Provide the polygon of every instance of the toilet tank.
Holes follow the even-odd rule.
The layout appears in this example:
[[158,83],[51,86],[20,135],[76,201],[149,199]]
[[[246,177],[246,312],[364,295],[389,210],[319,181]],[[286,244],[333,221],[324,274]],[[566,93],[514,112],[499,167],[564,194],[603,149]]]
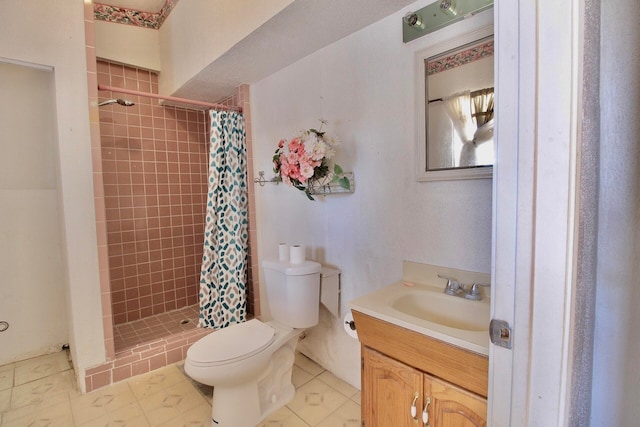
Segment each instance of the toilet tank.
[[265,260],[262,264],[264,271],[264,286],[272,318],[278,322],[293,328],[308,328],[314,326],[318,323],[320,290],[320,278],[321,264],[311,261],[305,261],[299,264],[293,264],[287,261],[277,261]]

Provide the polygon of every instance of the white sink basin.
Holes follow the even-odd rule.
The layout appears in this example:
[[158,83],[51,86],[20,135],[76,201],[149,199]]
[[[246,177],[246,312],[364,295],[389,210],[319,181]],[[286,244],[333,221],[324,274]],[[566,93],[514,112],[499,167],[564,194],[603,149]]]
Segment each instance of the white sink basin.
[[452,328],[469,331],[487,331],[489,324],[489,306],[478,301],[472,301],[419,288],[404,294],[391,303],[391,308],[413,317]]
[[444,294],[443,289],[422,284],[401,282],[401,281],[385,287],[350,302],[350,308],[371,316],[388,322],[478,353],[488,355],[490,311],[490,304],[488,300],[474,301]]

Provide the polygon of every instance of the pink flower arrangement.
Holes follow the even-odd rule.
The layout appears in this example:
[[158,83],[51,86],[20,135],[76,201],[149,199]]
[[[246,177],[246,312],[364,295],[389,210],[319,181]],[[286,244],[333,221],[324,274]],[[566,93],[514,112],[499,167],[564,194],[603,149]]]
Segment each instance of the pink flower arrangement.
[[[304,192],[310,200],[314,200],[311,193],[314,185],[325,185],[334,182],[348,190],[350,186],[349,180],[344,176],[341,166],[333,164],[333,172],[328,161],[335,155],[335,147],[338,143],[336,139],[327,137],[321,126],[319,130],[313,129],[301,131],[300,135],[289,141],[285,139],[280,140],[273,156],[274,170],[278,178],[286,184]],[[326,124],[326,121],[321,120],[322,125]]]

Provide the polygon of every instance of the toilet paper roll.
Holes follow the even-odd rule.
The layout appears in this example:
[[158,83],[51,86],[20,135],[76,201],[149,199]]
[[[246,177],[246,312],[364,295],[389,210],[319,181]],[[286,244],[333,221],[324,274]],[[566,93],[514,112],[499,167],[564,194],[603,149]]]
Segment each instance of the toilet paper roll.
[[292,245],[290,249],[290,263],[295,264],[302,264],[305,260],[305,249],[304,245]]
[[280,243],[278,248],[279,252],[279,260],[281,261],[285,261],[289,260],[289,245],[285,243]]
[[358,338],[357,331],[355,328],[355,324],[353,316],[351,312],[350,312],[344,316],[343,321],[343,326],[346,333],[351,337],[357,340]]

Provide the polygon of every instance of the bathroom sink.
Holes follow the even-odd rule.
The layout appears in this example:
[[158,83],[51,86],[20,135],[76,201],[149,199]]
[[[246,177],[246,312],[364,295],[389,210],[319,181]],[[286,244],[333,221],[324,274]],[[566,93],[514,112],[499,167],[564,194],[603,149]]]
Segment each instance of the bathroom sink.
[[393,324],[481,354],[488,355],[489,339],[490,303],[488,299],[474,301],[444,294],[443,288],[420,283],[400,281],[370,293],[350,302],[351,309]]
[[391,308],[410,316],[437,324],[456,329],[468,331],[488,331],[489,315],[489,306],[478,301],[471,301],[454,297],[441,293],[423,290],[416,290],[404,294],[391,303]]

